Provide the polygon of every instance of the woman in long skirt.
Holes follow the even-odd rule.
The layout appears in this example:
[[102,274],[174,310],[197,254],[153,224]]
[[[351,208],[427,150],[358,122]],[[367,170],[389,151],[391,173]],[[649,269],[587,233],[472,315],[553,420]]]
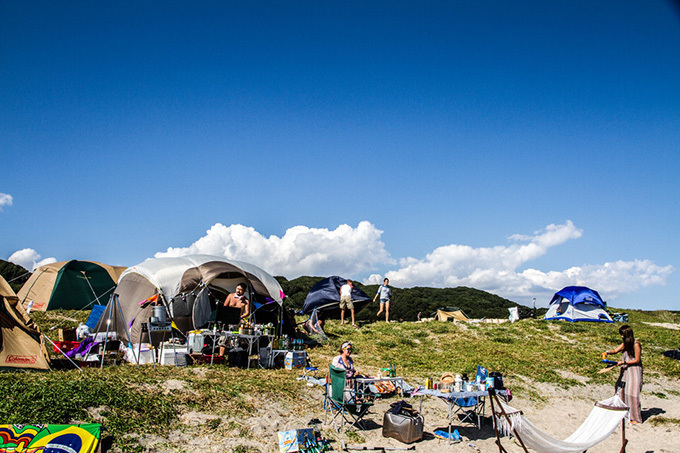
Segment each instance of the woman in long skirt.
[[635,340],[632,328],[627,325],[622,325],[619,330],[623,342],[613,350],[605,352],[608,354],[614,354],[622,352],[622,359],[616,364],[622,368],[616,385],[616,389],[622,399],[629,407],[629,418],[631,424],[642,423],[640,397],[643,381],[643,370],[641,358],[641,346],[639,342]]

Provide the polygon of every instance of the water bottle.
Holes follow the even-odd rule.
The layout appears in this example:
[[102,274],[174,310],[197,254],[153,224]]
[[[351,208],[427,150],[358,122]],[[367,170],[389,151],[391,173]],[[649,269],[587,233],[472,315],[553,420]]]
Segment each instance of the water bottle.
[[462,379],[460,375],[461,374],[456,374],[454,382],[454,391],[457,392],[461,392],[462,390]]

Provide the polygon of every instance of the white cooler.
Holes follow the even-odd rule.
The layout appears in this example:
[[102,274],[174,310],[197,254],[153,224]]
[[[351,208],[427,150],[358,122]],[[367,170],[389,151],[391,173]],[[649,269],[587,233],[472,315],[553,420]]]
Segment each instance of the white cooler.
[[187,356],[188,350],[186,346],[171,345],[164,344],[161,356],[159,360],[160,365],[181,366],[187,366]]

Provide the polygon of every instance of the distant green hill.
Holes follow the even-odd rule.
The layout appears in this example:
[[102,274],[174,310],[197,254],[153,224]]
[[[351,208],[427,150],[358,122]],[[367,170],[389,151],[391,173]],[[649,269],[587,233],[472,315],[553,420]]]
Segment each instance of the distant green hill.
[[[417,315],[420,311],[422,317],[429,317],[440,308],[447,307],[455,307],[464,311],[471,318],[508,318],[508,308],[517,306],[524,307],[505,298],[480,290],[466,287],[444,288],[417,287],[404,289],[393,287],[393,294],[394,300],[391,306],[391,318],[407,321],[413,321],[417,319]],[[287,296],[286,300],[289,307],[297,310],[301,308],[308,293],[313,286],[324,277],[315,277],[303,276],[289,281],[284,277],[276,277]],[[378,308],[377,304],[370,304],[356,315],[358,320],[374,320]],[[376,294],[379,285],[363,285],[357,282],[357,286],[372,297]]]
[[23,285],[28,279],[30,277],[31,273],[23,267],[4,260],[0,259],[0,273],[10,285],[15,292],[18,292]]

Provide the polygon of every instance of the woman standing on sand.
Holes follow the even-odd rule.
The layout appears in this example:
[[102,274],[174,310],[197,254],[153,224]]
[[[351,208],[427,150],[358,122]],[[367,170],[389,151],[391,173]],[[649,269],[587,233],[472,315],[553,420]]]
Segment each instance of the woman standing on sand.
[[641,346],[639,342],[635,340],[632,328],[627,325],[622,325],[619,330],[623,342],[613,350],[605,352],[608,354],[615,354],[623,351],[621,360],[616,364],[622,368],[616,386],[616,390],[625,403],[629,406],[629,416],[631,424],[635,424],[642,423],[640,396],[643,380],[643,371],[641,359]]

